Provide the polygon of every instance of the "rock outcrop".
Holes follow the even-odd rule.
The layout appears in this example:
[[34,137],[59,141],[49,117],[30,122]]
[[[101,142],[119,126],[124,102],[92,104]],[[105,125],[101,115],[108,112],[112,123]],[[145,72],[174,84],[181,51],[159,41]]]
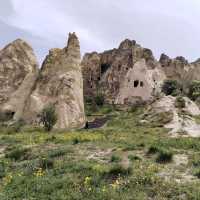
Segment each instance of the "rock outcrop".
[[60,129],[79,128],[84,126],[85,122],[83,94],[83,82],[80,61],[81,63],[80,49],[79,42],[77,37],[74,32],[73,34],[69,34],[68,43],[67,47],[63,49],[53,49],[49,51],[49,55],[47,56],[43,64],[40,72],[39,77],[36,83],[35,88],[28,99],[24,113],[23,118],[30,123],[36,123],[38,120],[38,115],[44,107],[49,104],[53,104],[55,106],[58,119],[57,123],[55,127]]
[[25,41],[18,39],[8,45],[0,51],[0,111],[9,117],[18,120],[22,117],[23,112],[26,101],[31,93],[37,77],[38,73],[38,65],[36,57],[33,52],[33,50]]
[[191,81],[196,80],[200,81],[200,61],[198,60],[194,62],[190,63],[183,57],[179,56],[174,59],[169,58],[167,55],[163,54],[162,54],[159,61],[162,67],[162,69],[165,73],[167,79],[176,80],[182,85],[185,92],[187,92],[188,86],[191,82]]
[[158,67],[153,69],[149,69],[144,59],[140,59],[142,60],[136,62],[133,67],[129,69],[126,75],[125,75],[123,83],[121,85],[119,92],[115,101],[115,104],[136,104],[149,101],[153,101],[154,97],[159,95],[158,94],[161,92],[160,89],[164,79],[165,79],[165,75],[162,70]]
[[[160,99],[151,105],[150,105],[147,114],[146,112],[146,116],[148,116],[148,120],[151,124],[155,117],[156,118],[158,123],[159,116],[163,116],[164,127],[168,129],[170,129],[169,134],[173,137],[180,137],[178,136],[187,137],[189,136],[194,137],[199,137],[200,135],[200,124],[196,123],[195,116],[200,116],[200,110],[197,105],[188,98],[187,97],[183,97],[183,98],[185,102],[185,107],[181,108],[178,108],[175,103],[176,101],[176,97],[169,96],[165,96]],[[167,120],[165,119],[168,118]]]
[[[154,69],[158,67],[159,63],[155,59],[153,55],[151,50],[143,48],[134,41],[126,39],[120,44],[118,49],[109,50],[99,54],[95,52],[85,54],[85,55],[82,61],[84,82],[84,94],[86,98],[89,97],[95,96],[98,91],[103,92],[105,97],[106,101],[110,103],[120,103],[125,104],[127,97],[130,101],[134,97],[141,98],[145,100],[150,100],[152,91],[155,86],[156,91],[163,76],[157,77],[156,72],[154,74]],[[132,86],[132,82],[139,80],[145,84],[139,89]],[[143,95],[148,90],[147,94],[144,98]],[[148,82],[150,86],[144,85]],[[138,91],[130,91],[135,89]],[[156,79],[153,79],[155,74]],[[138,76],[136,78],[135,72]],[[131,82],[127,83],[129,79]],[[146,79],[152,79],[147,81]],[[159,83],[157,83],[157,78]]]

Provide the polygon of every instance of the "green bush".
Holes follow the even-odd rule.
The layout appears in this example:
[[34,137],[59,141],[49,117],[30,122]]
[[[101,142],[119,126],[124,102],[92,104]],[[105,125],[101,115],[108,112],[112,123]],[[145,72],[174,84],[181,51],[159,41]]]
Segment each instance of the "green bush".
[[51,158],[40,158],[39,161],[39,167],[43,169],[44,170],[48,169],[52,169],[54,166],[54,160]]
[[149,147],[147,154],[155,154],[161,151],[161,148],[160,147],[156,145],[153,145]]
[[131,168],[126,168],[121,165],[117,165],[119,164],[112,166],[106,174],[105,173],[106,178],[112,178],[110,179],[115,178],[121,176],[126,176],[130,175],[132,171]]
[[199,168],[194,171],[194,176],[196,176],[199,180],[200,178],[200,169]]
[[64,149],[54,149],[56,150],[52,150],[49,154],[48,156],[51,158],[55,158],[63,156],[66,154],[66,150]]
[[5,167],[6,169],[5,164],[2,160],[0,163],[0,179],[4,177],[6,174],[6,170]]
[[141,158],[139,156],[135,155],[128,155],[128,158],[130,161],[141,160]]
[[195,100],[199,98],[197,97],[200,97],[200,81],[192,81],[192,82],[189,86],[189,93],[188,94],[189,98],[190,98],[195,101]]
[[176,96],[179,94],[180,94],[181,88],[177,81],[175,80],[168,80],[164,81],[164,82],[162,86],[162,91],[165,95],[169,95]]
[[47,131],[51,131],[54,125],[56,124],[57,120],[57,116],[55,110],[55,106],[51,104],[49,105],[43,109],[39,117],[40,117],[40,121],[43,125],[45,130]]
[[96,105],[101,106],[103,106],[105,102],[105,99],[103,94],[101,93],[97,94],[95,97],[95,101]]
[[114,162],[120,162],[121,160],[121,158],[119,156],[113,155],[111,156],[111,160],[109,161]]
[[176,108],[181,108],[179,109],[184,108],[185,108],[186,104],[184,98],[180,96],[176,98],[175,105]]
[[5,154],[5,157],[15,161],[21,160],[25,160],[28,159],[29,156],[28,151],[29,153],[29,149],[25,148],[16,148],[14,149],[9,152]]
[[173,157],[173,153],[171,151],[167,150],[164,150],[164,149],[160,151],[156,159],[156,162],[161,163],[168,163],[172,161]]

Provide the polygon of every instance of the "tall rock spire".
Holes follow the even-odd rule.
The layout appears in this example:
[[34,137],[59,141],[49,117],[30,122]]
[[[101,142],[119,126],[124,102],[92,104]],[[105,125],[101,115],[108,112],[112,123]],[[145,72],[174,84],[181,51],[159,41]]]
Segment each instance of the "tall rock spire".
[[67,53],[67,55],[72,57],[74,59],[78,59],[76,60],[77,62],[79,58],[79,63],[81,58],[80,50],[80,46],[78,38],[75,33],[69,33],[68,41],[67,46],[65,49]]
[[37,117],[41,110],[49,104],[55,105],[57,115],[58,119],[56,126],[56,128],[62,129],[77,128],[83,127],[85,123],[84,105],[83,96],[83,81],[80,64],[80,48],[79,41],[75,33],[69,34],[68,45],[63,49],[56,49],[50,50],[49,54],[46,58],[44,62],[40,73],[40,77],[36,85],[35,89],[31,95],[24,113],[24,119],[30,123],[37,122]]

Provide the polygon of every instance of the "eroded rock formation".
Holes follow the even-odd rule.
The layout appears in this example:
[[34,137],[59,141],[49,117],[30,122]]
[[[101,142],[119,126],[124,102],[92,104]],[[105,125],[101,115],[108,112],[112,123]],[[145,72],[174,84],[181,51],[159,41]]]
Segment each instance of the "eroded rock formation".
[[6,117],[15,118],[13,119],[17,120],[21,118],[23,113],[25,104],[27,99],[32,91],[38,72],[38,65],[36,57],[33,52],[33,50],[25,41],[18,39],[8,45],[0,51],[0,107],[1,113],[4,113],[4,115],[10,115]]
[[199,131],[200,129],[200,125],[196,122],[195,117],[200,115],[200,111],[197,105],[187,97],[183,97],[183,98],[185,102],[185,107],[183,108],[178,108],[176,105],[176,97],[168,96],[164,96],[151,105],[150,105],[148,110],[146,114],[148,123],[153,123],[154,119],[155,119],[158,124],[158,119],[161,120],[161,115],[162,117],[162,122],[164,123],[164,127],[168,129],[170,129],[169,134],[173,137],[180,137],[178,136],[187,137],[199,137],[200,135]]
[[[95,96],[98,91],[103,92],[107,102],[112,103],[118,103],[123,104],[127,102],[134,101],[135,97],[140,98],[144,100],[151,100],[153,90],[157,90],[159,85],[163,81],[164,77],[162,71],[160,71],[161,75],[159,76],[155,75],[159,72],[160,65],[155,59],[153,55],[151,50],[143,48],[134,41],[126,39],[120,44],[118,49],[115,49],[98,54],[99,53],[94,52],[90,54],[85,54],[85,55],[82,61],[84,82],[84,94],[86,97],[90,96]],[[140,82],[143,86],[134,86],[134,81]]]
[[29,100],[28,100],[24,114],[24,119],[32,123],[37,122],[37,117],[43,108],[49,104],[55,105],[56,111],[58,118],[57,123],[55,127],[60,129],[77,128],[83,127],[85,123],[84,107],[83,98],[83,82],[80,62],[81,62],[79,41],[77,37],[74,32],[73,34],[69,34],[68,45],[63,49],[54,49],[50,50],[49,54],[46,58],[43,64],[34,90],[30,96]]
[[140,59],[142,60],[136,62],[133,67],[134,68],[130,68],[125,76],[120,88],[119,92],[115,101],[115,104],[137,104],[142,102],[153,101],[154,97],[159,95],[158,94],[161,92],[160,89],[164,79],[166,78],[165,75],[159,66],[153,69],[149,69],[144,59]]
[[38,116],[43,108],[51,104],[55,106],[58,119],[57,123],[55,127],[60,129],[79,128],[84,126],[85,122],[83,95],[83,82],[80,62],[81,62],[79,41],[77,37],[74,33],[69,35],[67,47],[63,49],[53,49],[49,51],[49,54],[46,58],[40,71],[37,63],[36,58],[31,47],[25,42],[21,40],[17,40],[10,44],[0,51],[0,110],[1,116],[9,115],[9,119],[10,121],[22,119],[31,124],[39,122]]

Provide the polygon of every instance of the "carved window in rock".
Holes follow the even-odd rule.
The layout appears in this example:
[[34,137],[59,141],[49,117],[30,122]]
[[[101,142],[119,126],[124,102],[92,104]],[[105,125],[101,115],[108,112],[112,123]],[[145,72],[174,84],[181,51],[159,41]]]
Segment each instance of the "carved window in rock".
[[134,88],[137,88],[139,84],[139,80],[135,80],[134,83]]
[[122,67],[120,63],[118,66],[118,71],[122,71],[121,70]]
[[140,81],[140,87],[144,87],[144,82],[142,81]]

